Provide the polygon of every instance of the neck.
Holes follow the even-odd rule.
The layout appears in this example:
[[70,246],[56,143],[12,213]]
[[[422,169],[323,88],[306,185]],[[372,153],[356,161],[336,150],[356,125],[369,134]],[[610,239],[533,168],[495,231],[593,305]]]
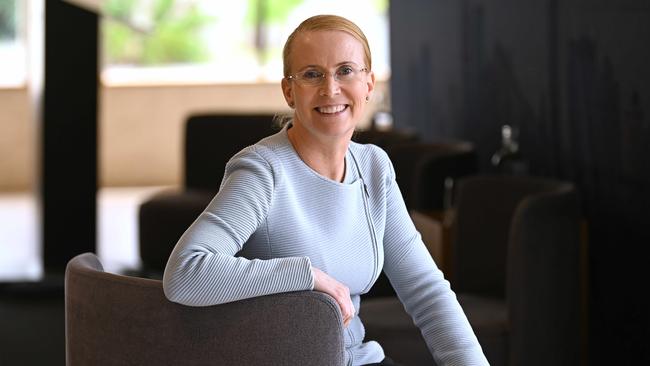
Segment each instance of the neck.
[[345,171],[345,157],[351,136],[344,136],[337,138],[317,139],[298,125],[293,125],[287,132],[289,140],[301,159],[312,169],[321,175],[337,182],[343,182]]

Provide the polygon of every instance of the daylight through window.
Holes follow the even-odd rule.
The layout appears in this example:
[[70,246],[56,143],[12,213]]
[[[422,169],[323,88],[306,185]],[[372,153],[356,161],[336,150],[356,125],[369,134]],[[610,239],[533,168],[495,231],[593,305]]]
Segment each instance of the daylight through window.
[[107,85],[162,83],[237,83],[276,82],[282,78],[282,48],[289,33],[304,19],[314,14],[335,14],[347,17],[361,27],[369,39],[373,54],[373,68],[379,79],[387,79],[389,75],[388,0],[249,0],[243,1],[217,0],[108,0],[104,3],[102,27],[102,80]]

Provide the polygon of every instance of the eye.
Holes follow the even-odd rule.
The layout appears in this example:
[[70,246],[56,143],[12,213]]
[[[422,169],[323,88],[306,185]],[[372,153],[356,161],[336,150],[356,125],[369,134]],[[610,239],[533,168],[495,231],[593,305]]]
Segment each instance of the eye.
[[347,65],[340,67],[337,71],[337,75],[342,76],[349,76],[353,74],[354,74],[354,70],[351,66]]
[[304,71],[301,75],[301,79],[302,78],[306,80],[314,80],[319,79],[323,77],[323,73],[317,70],[306,70],[308,71]]

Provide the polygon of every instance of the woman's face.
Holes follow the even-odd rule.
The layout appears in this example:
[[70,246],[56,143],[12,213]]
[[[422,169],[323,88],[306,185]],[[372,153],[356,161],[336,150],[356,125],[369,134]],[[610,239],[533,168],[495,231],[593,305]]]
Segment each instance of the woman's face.
[[[295,109],[293,124],[318,139],[337,137],[345,137],[350,138],[357,123],[362,116],[369,96],[374,87],[374,74],[370,71],[358,71],[366,66],[363,45],[354,37],[343,31],[315,31],[299,33],[294,40],[289,58],[292,75],[306,76],[315,80],[316,86],[304,80],[282,80],[283,93],[287,103]],[[356,76],[347,80],[343,75],[352,71]],[[313,77],[321,72],[326,75],[324,79]],[[333,76],[337,71],[341,80],[337,81]]]

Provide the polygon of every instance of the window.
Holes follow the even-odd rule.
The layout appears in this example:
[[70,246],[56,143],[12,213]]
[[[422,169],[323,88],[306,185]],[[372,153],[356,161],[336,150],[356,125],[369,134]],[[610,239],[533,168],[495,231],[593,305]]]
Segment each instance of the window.
[[154,83],[234,83],[276,82],[282,78],[282,48],[289,33],[303,20],[312,15],[325,13],[345,16],[359,25],[369,38],[373,55],[373,68],[380,79],[386,79],[389,74],[388,23],[387,0],[330,0],[326,1],[306,0],[251,0],[243,1],[221,0],[106,0],[103,11],[104,15],[102,24],[103,56],[102,80],[105,84]]
[[0,87],[19,87],[24,86],[26,79],[26,64],[25,25],[26,5],[26,1],[10,0],[0,0],[0,60],[2,60],[0,70]]

